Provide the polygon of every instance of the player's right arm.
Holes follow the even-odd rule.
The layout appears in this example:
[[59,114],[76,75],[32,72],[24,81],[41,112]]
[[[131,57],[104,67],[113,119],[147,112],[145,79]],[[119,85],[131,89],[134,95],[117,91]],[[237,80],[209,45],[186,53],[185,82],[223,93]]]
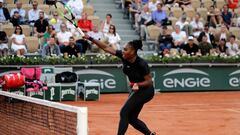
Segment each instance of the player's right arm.
[[84,38],[89,40],[100,48],[104,50],[104,51],[109,53],[113,55],[116,55],[116,50],[115,49],[111,47],[107,44],[98,40],[96,40],[91,37],[87,35],[86,34]]

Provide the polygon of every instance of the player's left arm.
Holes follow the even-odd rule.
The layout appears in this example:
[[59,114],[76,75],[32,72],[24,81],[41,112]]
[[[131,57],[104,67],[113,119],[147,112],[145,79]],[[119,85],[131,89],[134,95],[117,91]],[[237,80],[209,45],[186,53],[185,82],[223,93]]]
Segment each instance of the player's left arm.
[[153,85],[152,77],[150,73],[144,76],[144,81],[140,82],[137,83],[138,87],[148,87]]

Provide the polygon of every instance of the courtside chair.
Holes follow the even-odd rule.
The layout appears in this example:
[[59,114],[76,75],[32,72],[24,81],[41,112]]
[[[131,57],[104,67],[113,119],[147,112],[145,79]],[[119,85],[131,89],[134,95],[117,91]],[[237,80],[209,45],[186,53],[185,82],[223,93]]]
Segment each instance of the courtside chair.
[[96,27],[97,25],[99,29],[100,23],[100,17],[91,15],[92,16],[88,16],[88,19],[92,21],[92,22]]
[[21,25],[23,32],[23,33],[26,37],[30,36],[32,32],[32,28],[28,25]]
[[184,11],[187,16],[187,18],[190,18],[192,20],[195,16],[196,13],[194,8],[190,7],[186,7],[185,6]]
[[239,35],[240,29],[239,27],[230,27],[229,30],[230,33],[236,36],[236,40],[237,38],[240,39],[240,33]]
[[157,44],[158,44],[157,40],[160,34],[161,30],[161,28],[155,25],[149,25],[151,26],[147,26],[146,38],[146,42],[148,45],[148,50],[150,50],[150,45],[154,45],[153,46],[156,52],[157,48]]
[[183,13],[182,8],[178,7],[173,7],[171,8],[171,12],[173,16],[173,17],[180,18],[181,17]]
[[198,8],[202,5],[201,4],[200,0],[191,0],[191,4],[194,9]]
[[93,6],[87,5],[85,7],[84,5],[83,12],[86,12],[88,16],[93,15],[94,15],[94,10]]
[[222,9],[225,4],[227,4],[225,0],[216,0],[216,8]]
[[206,8],[197,8],[197,10],[196,11],[201,15],[201,19],[202,18],[205,20],[207,20],[207,15],[208,9]]
[[171,22],[173,27],[174,25],[175,27],[175,25],[178,20],[178,18],[174,17],[170,17],[168,18]]
[[4,0],[4,4],[8,5],[9,4],[14,4],[14,0]]
[[25,38],[26,40],[26,45],[28,54],[29,53],[34,53],[38,52],[39,44],[39,39],[36,37],[31,36],[30,38],[30,36]]
[[7,4],[6,7],[8,10],[10,15],[11,10],[15,8],[16,8],[16,4]]
[[43,4],[39,4],[38,7],[40,10],[44,11],[45,14],[49,15],[50,11],[50,9],[49,5]]
[[3,24],[1,27],[3,32],[4,30],[9,38],[10,37],[11,37],[14,32],[14,28],[12,24],[13,23],[9,23],[7,24]]
[[31,2],[28,0],[16,0],[22,2],[22,4],[29,4]]
[[203,7],[207,8],[214,4],[212,0],[202,0],[202,3]]

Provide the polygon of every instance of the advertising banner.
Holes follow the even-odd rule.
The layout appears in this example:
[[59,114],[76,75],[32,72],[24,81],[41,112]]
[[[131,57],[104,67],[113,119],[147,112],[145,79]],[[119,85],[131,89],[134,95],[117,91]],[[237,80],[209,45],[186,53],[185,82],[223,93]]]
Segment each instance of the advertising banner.
[[237,68],[231,67],[213,67],[215,68],[209,67],[193,67],[189,68],[189,67],[184,68],[172,67],[156,67],[158,68],[153,68],[152,70],[155,74],[154,78],[155,82],[155,87],[161,91],[185,91],[206,90],[239,90],[240,88],[240,72]]
[[120,68],[114,68],[102,67],[104,68],[85,69],[73,68],[74,72],[78,75],[78,77],[81,82],[90,83],[99,83],[100,85],[100,89],[101,93],[110,92],[127,92],[128,90],[126,77],[123,73]]

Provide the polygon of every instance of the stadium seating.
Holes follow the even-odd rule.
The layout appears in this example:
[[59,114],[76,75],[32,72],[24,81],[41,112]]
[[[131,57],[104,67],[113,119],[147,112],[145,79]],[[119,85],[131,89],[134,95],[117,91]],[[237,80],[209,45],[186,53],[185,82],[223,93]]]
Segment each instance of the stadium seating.
[[36,37],[28,37],[24,38],[26,39],[26,46],[29,54],[30,53],[34,53],[38,52],[39,44],[38,38]]

